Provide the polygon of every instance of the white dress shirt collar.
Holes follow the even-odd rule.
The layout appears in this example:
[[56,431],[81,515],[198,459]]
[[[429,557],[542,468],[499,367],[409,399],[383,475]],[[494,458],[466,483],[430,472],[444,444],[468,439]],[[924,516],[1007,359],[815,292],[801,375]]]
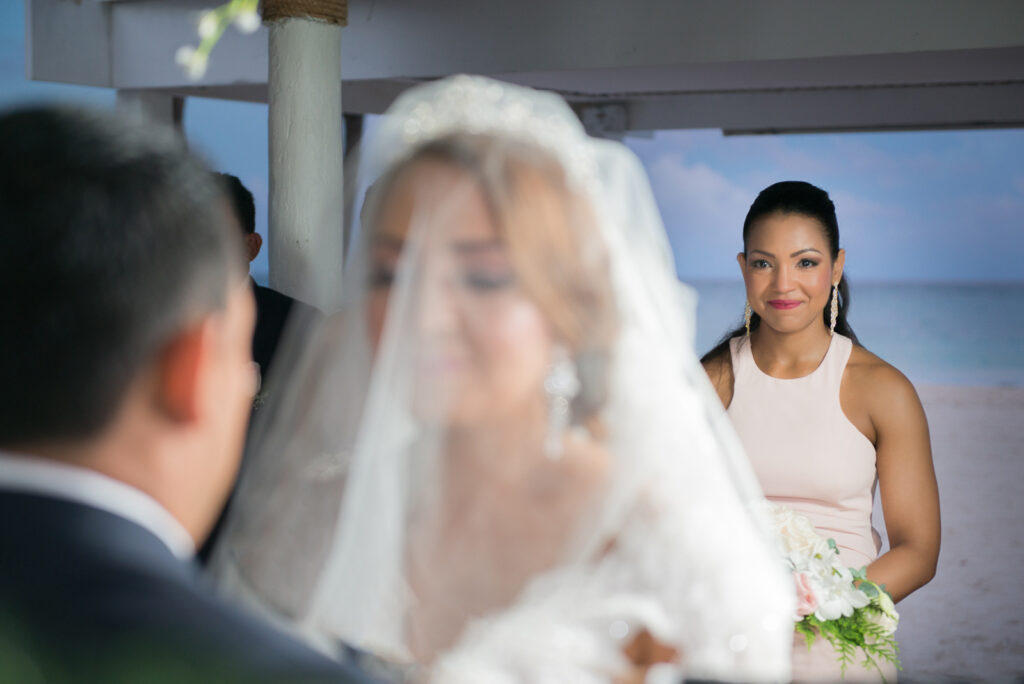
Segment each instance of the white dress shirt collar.
[[78,503],[109,512],[141,526],[156,536],[181,560],[191,559],[195,552],[194,541],[182,525],[152,497],[129,485],[93,470],[49,459],[0,452],[0,489],[48,496]]

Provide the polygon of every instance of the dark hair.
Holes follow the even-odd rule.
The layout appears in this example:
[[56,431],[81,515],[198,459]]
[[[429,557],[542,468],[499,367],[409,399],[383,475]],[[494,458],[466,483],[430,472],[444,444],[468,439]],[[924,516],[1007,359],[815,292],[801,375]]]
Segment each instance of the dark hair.
[[242,183],[238,177],[225,173],[213,174],[220,179],[226,192],[231,200],[238,220],[245,234],[251,234],[255,232],[255,208],[253,195]]
[[187,318],[224,307],[230,278],[245,272],[239,235],[228,221],[222,189],[174,132],[97,111],[43,105],[0,113],[0,292],[4,292],[0,327],[0,445],[13,447],[81,440],[94,435],[112,419],[134,377]]
[[[743,248],[746,255],[749,236],[757,221],[773,214],[797,214],[813,218],[819,222],[828,241],[831,258],[835,260],[838,256],[840,247],[839,228],[834,204],[826,191],[809,183],[800,181],[784,181],[773,184],[761,191],[749,209],[743,224]],[[835,331],[851,339],[856,344],[860,344],[847,319],[850,303],[848,283],[845,275],[840,278],[839,287],[838,313]],[[727,352],[730,339],[747,334],[745,326],[741,325],[725,335],[701,360],[707,361]],[[831,295],[823,311],[823,318],[826,326],[830,325]],[[750,325],[751,332],[759,327],[762,318],[752,311]]]

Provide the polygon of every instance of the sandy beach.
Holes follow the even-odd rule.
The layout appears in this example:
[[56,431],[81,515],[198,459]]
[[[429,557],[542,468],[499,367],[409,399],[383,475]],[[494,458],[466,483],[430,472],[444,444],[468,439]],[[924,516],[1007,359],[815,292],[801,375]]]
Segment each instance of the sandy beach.
[[[901,620],[897,635],[902,648],[903,680],[919,682],[958,679],[988,682],[1024,681],[1024,478],[1024,389],[983,387],[927,386],[918,388],[930,425],[935,465],[940,491],[943,528],[942,547],[937,574],[931,583],[899,604]],[[879,506],[876,500],[876,526],[883,528]]]

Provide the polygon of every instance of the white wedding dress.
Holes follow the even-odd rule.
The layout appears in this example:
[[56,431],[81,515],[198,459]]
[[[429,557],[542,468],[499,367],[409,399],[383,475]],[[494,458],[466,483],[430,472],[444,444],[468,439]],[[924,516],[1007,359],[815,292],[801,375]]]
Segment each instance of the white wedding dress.
[[[413,664],[416,677],[445,682],[608,682],[640,672],[650,681],[688,677],[742,681],[787,680],[794,604],[792,582],[775,558],[764,527],[748,504],[761,498],[754,479],[693,351],[693,297],[676,279],[661,220],[637,158],[616,143],[588,138],[569,108],[556,96],[465,75],[411,89],[396,101],[362,151],[356,183],[372,184],[357,232],[365,251],[347,276],[346,307],[307,340],[290,342],[290,357],[270,383],[287,381],[261,412],[233,512],[214,564],[226,589],[245,596],[329,651],[344,643],[389,662]],[[535,348],[571,378],[563,385],[528,375]],[[517,396],[537,397],[538,421],[508,422]],[[641,634],[660,645],[662,656],[636,655]],[[550,350],[568,348],[568,362]]]

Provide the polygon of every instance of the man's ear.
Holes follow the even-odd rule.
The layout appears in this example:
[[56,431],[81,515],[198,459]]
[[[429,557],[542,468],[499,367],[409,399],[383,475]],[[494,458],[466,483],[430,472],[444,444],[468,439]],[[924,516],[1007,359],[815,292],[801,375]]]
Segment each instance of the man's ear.
[[207,366],[213,343],[213,320],[209,316],[181,331],[165,346],[158,362],[158,404],[172,421],[184,423],[192,422],[198,419],[201,413],[204,370]]
[[258,233],[254,232],[246,234],[244,238],[246,245],[249,261],[252,262],[259,254],[262,244],[262,238]]

